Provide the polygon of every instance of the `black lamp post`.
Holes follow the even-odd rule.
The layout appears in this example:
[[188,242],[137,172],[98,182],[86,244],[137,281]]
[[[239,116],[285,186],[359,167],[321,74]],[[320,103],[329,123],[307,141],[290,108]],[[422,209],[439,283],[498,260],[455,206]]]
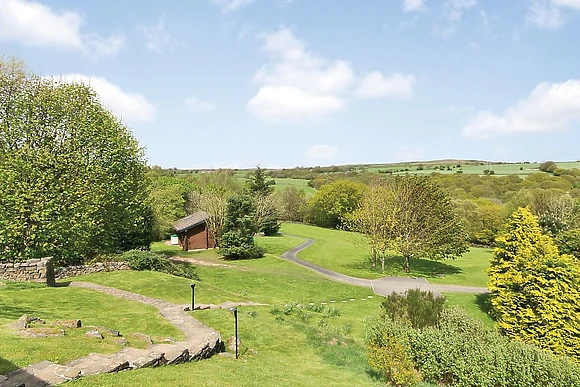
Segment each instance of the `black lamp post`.
[[193,283],[189,286],[191,286],[192,292],[191,310],[192,311],[194,311],[195,307],[195,302],[194,304],[195,298],[195,283]]
[[235,320],[235,356],[237,360],[238,358],[238,320],[237,307],[235,307],[228,309],[233,313]]

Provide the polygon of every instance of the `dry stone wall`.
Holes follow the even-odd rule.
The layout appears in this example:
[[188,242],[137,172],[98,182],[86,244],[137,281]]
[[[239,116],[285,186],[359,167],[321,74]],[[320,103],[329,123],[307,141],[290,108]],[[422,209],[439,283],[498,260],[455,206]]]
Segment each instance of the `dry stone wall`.
[[95,273],[104,272],[126,270],[131,270],[127,262],[107,262],[105,263],[99,263],[88,265],[71,266],[65,267],[60,267],[55,269],[55,275],[56,279],[60,279],[69,278]]
[[125,270],[131,270],[127,262],[114,262],[98,263],[90,265],[84,265],[54,268],[51,257],[39,259],[31,259],[21,263],[0,263],[0,280],[6,280],[22,282],[43,282],[50,286],[56,286],[56,280],[101,272]]
[[50,257],[39,259],[30,259],[25,262],[17,263],[0,263],[0,279],[24,282],[44,282],[49,286],[55,286],[54,268]]

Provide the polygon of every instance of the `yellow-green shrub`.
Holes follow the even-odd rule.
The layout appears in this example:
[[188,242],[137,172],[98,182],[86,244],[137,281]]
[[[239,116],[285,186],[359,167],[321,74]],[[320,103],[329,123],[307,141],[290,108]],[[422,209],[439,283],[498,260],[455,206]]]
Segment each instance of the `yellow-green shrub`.
[[510,217],[504,233],[497,238],[497,244],[488,273],[490,277],[489,288],[492,294],[491,300],[492,310],[500,331],[524,342],[534,344],[541,348],[550,350],[557,354],[568,355],[580,361],[580,268],[571,255],[561,255],[550,237],[542,234],[536,218],[528,208],[520,208]]

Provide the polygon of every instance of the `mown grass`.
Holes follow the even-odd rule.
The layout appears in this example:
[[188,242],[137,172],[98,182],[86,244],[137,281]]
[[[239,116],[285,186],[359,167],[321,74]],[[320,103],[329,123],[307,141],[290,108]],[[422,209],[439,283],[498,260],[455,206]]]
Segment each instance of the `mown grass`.
[[[67,384],[73,386],[127,386],[158,385],[185,386],[193,385],[208,386],[318,386],[322,384],[336,386],[376,386],[384,384],[367,364],[364,345],[364,317],[378,314],[381,297],[373,295],[370,289],[358,287],[331,281],[310,270],[276,257],[285,251],[301,243],[304,239],[287,236],[257,237],[256,242],[267,250],[265,258],[243,261],[222,261],[213,256],[198,254],[194,258],[228,265],[232,267],[197,265],[196,270],[200,279],[196,281],[196,303],[218,303],[228,301],[251,301],[269,304],[265,307],[239,307],[239,333],[242,340],[241,358],[237,360],[217,356],[207,361],[84,378]],[[132,329],[148,332],[146,324],[159,323],[159,318],[152,315],[134,317],[139,321],[133,321],[132,314],[144,307],[148,311],[152,308],[82,289],[72,288],[43,289],[36,285],[25,285],[33,287],[17,298],[10,293],[4,302],[20,306],[22,298],[31,305],[36,297],[29,292],[40,290],[52,301],[42,306],[72,318],[82,318],[128,332]],[[156,272],[121,271],[95,274],[73,279],[88,281],[127,290],[180,304],[190,303],[190,280]],[[224,340],[234,335],[233,316],[227,310],[204,310],[191,313],[194,317],[221,332]],[[20,360],[19,365],[63,355],[61,351],[53,351],[41,347],[33,358]],[[469,298],[464,295],[448,295],[449,304],[463,305],[477,314]],[[72,342],[71,346],[82,347],[79,354],[71,353],[72,357],[82,356],[87,352],[107,352],[107,349],[89,347],[84,343]],[[14,356],[7,356],[3,346],[5,334],[1,334],[0,353],[11,362],[16,362]],[[60,342],[60,350],[68,351],[68,342]],[[79,292],[83,299],[75,299],[75,294],[67,291]],[[119,323],[120,316],[128,316],[128,320]],[[76,313],[81,307],[84,314]],[[150,328],[149,332],[162,330]]]
[[274,179],[276,183],[274,186],[275,191],[281,191],[286,189],[290,187],[294,187],[300,190],[302,190],[308,195],[312,195],[317,191],[308,185],[309,180],[303,179],[279,178]]
[[[15,369],[29,364],[48,359],[56,360],[61,363],[84,356],[91,352],[111,353],[121,349],[114,342],[115,338],[106,336],[103,341],[85,336],[88,326],[102,326],[120,331],[131,346],[142,347],[146,344],[131,337],[131,333],[143,333],[157,338],[168,337],[179,339],[184,337],[182,333],[158,314],[157,308],[84,289],[68,287],[47,288],[43,285],[8,282],[0,288],[0,355],[4,360],[0,365],[0,374],[5,374]],[[16,334],[7,324],[16,320],[24,314],[43,319],[48,325],[55,320],[81,319],[83,326],[79,329],[67,329],[64,337],[42,338],[24,338]]]
[[398,256],[388,257],[385,264],[385,272],[381,274],[380,263],[373,270],[370,260],[370,249],[362,239],[355,234],[345,231],[328,229],[294,223],[284,223],[281,230],[285,233],[315,240],[315,244],[299,253],[297,257],[343,274],[361,278],[375,279],[386,276],[410,276],[427,278],[431,282],[437,283],[476,286],[486,286],[487,278],[485,271],[488,266],[492,250],[483,248],[473,248],[465,255],[455,260],[435,261],[418,258],[411,259],[411,273],[403,273],[403,258]]
[[[242,341],[241,358],[237,360],[217,356],[207,361],[153,369],[146,369],[82,379],[68,384],[72,386],[140,386],[149,384],[179,386],[318,386],[322,384],[336,386],[374,386],[383,385],[376,378],[367,363],[362,345],[350,342],[346,345],[331,339],[339,334],[329,333],[327,342],[319,329],[305,325],[277,320],[268,307],[254,308],[239,308],[239,334]],[[234,332],[233,319],[229,312],[216,310],[195,312],[195,317],[207,324],[219,330],[224,338],[232,336]]]
[[[377,314],[380,297],[373,296],[370,289],[357,287],[328,280],[309,270],[275,256],[301,243],[303,239],[284,236],[256,238],[256,242],[267,249],[265,258],[245,261],[226,261],[230,268],[197,266],[199,280],[196,287],[196,300],[218,302],[244,300],[269,304],[261,307],[239,307],[239,333],[243,343],[241,360],[218,357],[203,362],[80,379],[69,384],[73,386],[140,386],[153,380],[159,385],[185,386],[193,384],[203,386],[292,386],[296,385],[315,386],[323,383],[339,386],[372,386],[381,384],[366,362],[364,346],[364,317]],[[189,281],[160,273],[142,272],[117,272],[87,276],[82,279],[116,287],[179,303],[187,303],[190,299]],[[193,311],[193,317],[220,331],[225,339],[234,335],[233,318],[229,312],[224,310]],[[304,320],[274,313],[298,304],[305,305],[309,303],[323,309],[321,313],[309,312],[309,317]]]
[[447,305],[452,306],[458,306],[464,308],[468,314],[482,322],[488,329],[495,329],[495,322],[489,313],[490,307],[489,301],[490,295],[486,294],[452,293],[446,293],[443,294],[447,300]]

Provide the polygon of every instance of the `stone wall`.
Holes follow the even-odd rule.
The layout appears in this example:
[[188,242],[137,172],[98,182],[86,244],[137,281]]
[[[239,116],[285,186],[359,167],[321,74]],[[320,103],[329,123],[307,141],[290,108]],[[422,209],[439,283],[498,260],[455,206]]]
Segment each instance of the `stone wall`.
[[127,262],[114,262],[98,263],[90,265],[84,265],[54,268],[51,257],[39,259],[31,259],[21,263],[0,263],[0,280],[6,280],[22,282],[43,282],[50,286],[55,286],[58,279],[69,278],[93,273],[124,270],[131,270]]
[[106,262],[104,263],[99,263],[88,265],[71,266],[65,267],[60,267],[55,269],[55,279],[61,279],[75,277],[94,273],[125,270],[131,270],[127,262]]
[[49,286],[55,286],[54,268],[50,257],[46,258],[38,259],[31,259],[21,263],[0,263],[0,279],[24,282],[45,282]]

